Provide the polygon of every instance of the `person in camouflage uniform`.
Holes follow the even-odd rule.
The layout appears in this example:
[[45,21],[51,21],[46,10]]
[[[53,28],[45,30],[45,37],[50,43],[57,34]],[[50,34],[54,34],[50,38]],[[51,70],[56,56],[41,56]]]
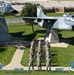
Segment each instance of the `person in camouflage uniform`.
[[34,70],[34,59],[35,47],[35,43],[33,38],[33,42],[32,40],[30,48],[29,61],[29,71],[31,66],[32,66],[32,70]]
[[38,70],[42,70],[41,69],[42,57],[42,50],[43,48],[41,40],[40,39],[38,43],[38,47],[37,58],[37,64]]
[[47,40],[46,42],[46,51],[45,55],[46,63],[46,71],[51,70],[51,61],[50,48],[50,44]]
[[37,64],[38,70],[41,70],[41,60],[42,62],[41,57],[41,52],[39,52],[41,51],[37,52]]
[[50,54],[51,53],[47,52],[46,57],[46,71],[51,70],[51,59]]
[[35,53],[35,43],[34,38],[31,43],[30,49],[30,53],[31,52]]
[[39,40],[38,45],[38,51],[40,51],[42,53],[43,48],[43,44],[42,44],[41,40]]
[[32,70],[34,70],[34,55],[32,51],[29,55],[29,71],[31,66],[32,66]]

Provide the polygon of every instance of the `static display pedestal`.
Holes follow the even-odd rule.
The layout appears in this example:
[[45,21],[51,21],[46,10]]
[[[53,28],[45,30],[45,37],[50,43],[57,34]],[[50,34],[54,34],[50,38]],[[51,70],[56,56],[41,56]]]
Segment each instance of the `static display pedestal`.
[[51,43],[59,43],[59,39],[57,34],[55,34],[57,33],[52,30],[50,31],[51,30],[47,30],[46,34],[45,41],[49,41]]

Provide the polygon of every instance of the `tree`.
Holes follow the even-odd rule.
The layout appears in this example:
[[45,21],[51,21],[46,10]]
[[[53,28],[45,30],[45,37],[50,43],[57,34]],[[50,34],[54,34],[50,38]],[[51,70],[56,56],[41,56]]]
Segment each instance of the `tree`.
[[[20,15],[24,17],[37,17],[37,4],[31,3],[26,4],[24,7],[23,7]],[[32,30],[34,33],[34,30],[33,26],[34,22],[33,21],[35,20],[24,19],[26,23],[30,23],[28,24],[32,25]],[[43,8],[42,5],[41,7]]]

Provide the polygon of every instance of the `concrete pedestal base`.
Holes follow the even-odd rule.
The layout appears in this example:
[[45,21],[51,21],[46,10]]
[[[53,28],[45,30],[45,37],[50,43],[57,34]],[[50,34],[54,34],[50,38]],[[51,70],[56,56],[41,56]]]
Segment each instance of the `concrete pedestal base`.
[[45,41],[49,41],[51,43],[59,43],[59,39],[57,34],[55,34],[57,33],[52,30],[50,31],[51,30],[47,30],[46,34]]

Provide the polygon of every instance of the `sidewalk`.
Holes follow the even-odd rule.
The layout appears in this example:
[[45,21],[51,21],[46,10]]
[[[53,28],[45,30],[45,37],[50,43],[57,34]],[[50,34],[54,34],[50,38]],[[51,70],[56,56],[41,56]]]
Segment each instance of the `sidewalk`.
[[[51,67],[51,71],[69,71],[69,67]],[[46,67],[44,66],[43,65],[42,70],[46,70]],[[38,66],[37,68],[35,65],[34,70],[38,70]],[[28,70],[28,67],[24,67],[24,70]],[[32,70],[32,69],[33,68],[29,69]]]
[[18,48],[15,53],[10,63],[11,64],[9,64],[5,66],[4,66],[2,70],[14,70],[14,68],[24,68],[21,64],[21,60],[23,56],[24,51],[24,47],[22,46],[23,47],[18,47]]

